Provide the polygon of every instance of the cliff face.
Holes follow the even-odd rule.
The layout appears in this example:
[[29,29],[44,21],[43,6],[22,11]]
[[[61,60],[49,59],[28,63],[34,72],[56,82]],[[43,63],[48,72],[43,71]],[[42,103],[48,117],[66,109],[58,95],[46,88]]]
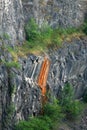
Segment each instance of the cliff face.
[[[41,55],[39,62],[38,57],[33,55],[29,55],[26,59],[24,58],[18,58],[18,63],[20,64],[20,68],[14,68],[16,67],[6,65],[6,63],[2,62],[1,64],[1,61],[5,61],[7,62],[12,61],[12,57],[11,54],[6,51],[7,50],[2,47],[4,46],[6,47],[4,42],[0,41],[0,126],[0,130],[12,130],[15,122],[20,121],[18,120],[27,119],[29,115],[30,116],[34,116],[38,114],[40,112],[42,99],[41,98],[41,91],[37,83],[37,79],[41,68],[41,65],[43,58]],[[9,42],[11,39],[11,44],[13,45],[17,39],[18,40],[21,41],[20,42],[24,40],[24,23],[28,22],[31,17],[35,18],[37,23],[40,25],[44,22],[49,22],[47,23],[54,27],[59,26],[65,27],[70,26],[79,26],[84,20],[84,14],[86,14],[86,8],[83,3],[82,0],[32,0],[34,1],[27,0],[23,0],[21,3],[21,0],[0,0],[0,36],[3,37],[3,36],[8,34],[10,37]],[[63,47],[55,51],[56,50],[49,50],[49,53],[48,53],[51,63],[49,74],[47,82],[47,86],[52,95],[56,96],[56,97],[60,96],[61,89],[64,87],[65,82],[67,82],[67,81],[71,83],[75,89],[75,94],[76,98],[81,98],[84,92],[87,87],[87,39],[85,38],[81,38],[77,39],[73,39],[71,43],[64,43]],[[83,2],[86,3],[86,1]]]
[[81,25],[84,20],[84,14],[86,14],[86,5],[87,1],[77,0],[41,0],[32,0],[34,1],[28,0],[0,0],[0,36],[3,36],[4,34],[8,34],[10,38],[10,40],[14,41],[19,40],[20,42],[24,40],[24,24],[29,21],[30,18],[35,18],[36,22],[40,25],[39,26],[43,23],[47,23],[53,27],[61,26],[64,27],[73,26],[77,26]]
[[85,39],[73,39],[73,40],[70,44],[66,44],[66,42],[63,47],[64,48],[59,49],[56,51],[51,53],[50,56],[52,63],[50,69],[50,71],[48,79],[48,85],[51,90],[54,94],[54,95],[59,96],[60,94],[61,89],[63,88],[65,83],[68,81],[74,88],[75,92],[75,96],[76,98],[80,98],[82,97],[85,90],[86,88],[87,90],[87,38]]
[[23,2],[23,6],[25,17],[25,21],[28,21],[31,17],[35,18],[37,23],[40,25],[44,22],[49,24],[54,27],[58,26],[58,25],[63,27],[72,26],[77,26],[81,25],[84,19],[84,13],[82,9],[84,5],[83,6],[83,1],[82,4],[80,0],[32,0],[34,1],[28,0],[24,0]]
[[[20,67],[19,69],[12,67],[10,68],[5,66],[4,64],[0,65],[0,116],[0,122],[1,124],[0,129],[7,130],[12,130],[15,122],[19,120],[27,119],[29,115],[30,116],[34,116],[38,114],[40,112],[41,108],[42,99],[41,96],[41,91],[38,85],[37,81],[39,73],[40,73],[42,61],[43,61],[43,57],[42,56],[38,58],[37,56],[31,55],[25,59],[19,59]],[[61,93],[61,90],[64,86],[67,81],[74,87],[75,93],[75,97],[77,98],[81,98],[84,92],[87,88],[87,38],[82,38],[84,39],[73,39],[71,43],[64,43],[63,47],[55,51],[51,50],[49,50],[49,56],[51,65],[47,82],[47,91],[51,92],[51,95],[54,96],[59,97]]]
[[42,101],[41,96],[41,92],[39,88],[36,83],[35,81],[34,83],[32,78],[30,78],[32,74],[33,66],[34,66],[33,62],[35,58],[35,56],[30,56],[30,57],[26,59],[28,60],[24,59],[20,59],[19,64],[20,62],[20,67],[19,69],[12,67],[10,68],[5,66],[4,64],[0,65],[0,130],[13,130],[14,125],[17,121],[21,120],[28,119],[29,116],[34,116],[38,114],[41,110],[41,103]]
[[9,35],[9,39],[13,42],[12,43],[16,41],[17,40],[23,41],[24,38],[23,33],[24,33],[23,31],[24,21],[23,23],[24,19],[22,8],[22,5],[21,0],[0,0],[0,36],[3,37],[3,35]]

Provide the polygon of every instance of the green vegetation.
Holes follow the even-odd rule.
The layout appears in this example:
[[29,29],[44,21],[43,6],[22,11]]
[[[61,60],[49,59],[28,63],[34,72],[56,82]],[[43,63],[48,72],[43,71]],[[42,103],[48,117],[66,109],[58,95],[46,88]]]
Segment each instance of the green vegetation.
[[39,115],[38,117],[32,117],[28,119],[30,120],[26,121],[22,121],[16,125],[15,130],[57,130],[63,119],[72,120],[72,121],[77,119],[77,117],[81,114],[82,110],[82,108],[83,104],[79,101],[74,99],[74,91],[72,86],[68,83],[67,83],[62,91],[62,96],[60,100],[59,98],[59,102],[57,99],[53,99],[53,102],[47,103],[43,106],[43,115]]
[[27,25],[25,27],[26,36],[26,40],[27,40],[23,46],[23,51],[25,47],[26,52],[28,47],[28,51],[31,52],[44,52],[42,51],[47,50],[48,47],[60,47],[62,44],[64,40],[71,41],[71,40],[73,37],[77,37],[77,38],[81,36],[82,35],[84,35],[82,31],[82,30],[77,28],[77,29],[72,27],[64,29],[65,28],[61,28],[59,27],[55,29],[53,29],[49,26],[47,24],[43,24],[40,29],[40,27],[38,27],[38,26],[34,20],[35,19],[31,19]]
[[[47,116],[47,120],[44,116],[44,118],[40,118],[34,117],[36,118],[31,118],[30,121],[22,121],[17,125],[15,130],[49,130],[51,122],[51,121]],[[47,122],[46,123],[46,121],[47,121]]]
[[8,61],[10,62],[3,60],[0,61],[2,65],[3,64],[8,68],[12,68],[13,67],[17,69],[18,69],[20,68],[20,64],[18,62],[14,61]]
[[53,99],[53,103],[46,103],[44,106],[44,110],[43,108],[44,112],[44,116],[45,116],[49,117],[51,121],[50,128],[50,129],[55,130],[57,130],[55,129],[59,127],[59,125],[64,117],[64,113],[62,113],[62,109],[60,105],[58,100],[57,99]]
[[[38,26],[35,21],[34,19],[31,19],[27,24],[25,27],[26,39],[26,41],[21,46],[17,44],[14,49],[10,47],[7,47],[9,54],[10,52],[13,58],[13,60],[17,62],[18,61],[18,57],[25,57],[30,53],[38,54],[48,50],[48,48],[57,49],[59,47],[61,47],[64,41],[71,42],[73,38],[77,38],[79,39],[80,37],[85,35],[86,33],[87,24],[86,24],[87,22],[80,27],[78,28],[71,27],[65,28],[58,27],[55,29],[52,28],[48,25],[44,23],[41,27],[38,27]],[[7,34],[3,34],[3,39],[9,39],[9,36]]]
[[37,39],[40,34],[40,32],[38,28],[38,26],[34,20],[35,19],[31,19],[27,25],[25,26],[26,38],[29,42],[30,41]]
[[56,124],[61,121],[62,117],[64,117],[62,113],[61,108],[57,101],[58,100],[54,101],[53,103],[49,103],[45,104],[44,108],[44,112],[43,115],[38,116],[40,117],[29,118],[29,121],[22,121],[16,126],[16,130],[48,130],[52,129],[53,130],[55,128]]
[[5,65],[10,68],[13,67],[19,69],[20,68],[20,64],[18,62],[12,61],[10,62],[5,62]]
[[[57,49],[57,48],[62,46],[63,42],[66,41],[70,43],[71,42],[73,38],[78,38],[78,40],[81,36],[85,36],[86,33],[87,35],[87,22],[84,23],[81,27],[77,28],[72,27],[64,28],[58,27],[55,29],[51,28],[50,26],[45,23],[40,27],[39,28],[34,19],[31,19],[27,24],[25,27],[26,39],[26,40],[23,44],[23,45],[19,46],[21,45],[16,44],[15,48],[7,47],[6,48],[6,44],[4,45],[6,50],[8,50],[8,52],[12,55],[13,59],[13,61],[17,62],[18,61],[18,57],[23,57],[27,58],[25,57],[30,53],[38,54],[48,50],[48,48]],[[1,36],[1,39],[4,39],[8,40],[10,38],[8,34],[3,34],[3,38]]]
[[82,108],[82,104],[77,100],[74,99],[74,91],[72,86],[68,83],[64,86],[64,88],[61,95],[62,95],[60,102],[61,105],[64,113],[65,113],[67,119],[71,120],[75,120],[81,113]]
[[[8,68],[12,68],[13,67],[17,69],[21,68],[20,67],[20,64],[18,62],[18,57],[17,52],[18,50],[16,48],[14,49],[11,47],[7,45],[5,45],[4,41],[1,42],[3,42],[2,46],[0,46],[2,50],[4,53],[4,58],[1,60],[0,61],[1,64],[3,64]],[[10,54],[11,58],[9,62],[8,60],[8,54]]]
[[2,33],[4,34],[0,35],[0,40],[10,40],[10,37],[8,33]]
[[52,121],[53,122],[55,123],[56,121],[60,121],[63,116],[61,106],[60,107],[59,103],[57,99],[55,99],[54,98],[53,103],[47,103],[44,105],[44,109],[42,110],[44,110],[44,114],[45,116],[49,116],[49,117]]

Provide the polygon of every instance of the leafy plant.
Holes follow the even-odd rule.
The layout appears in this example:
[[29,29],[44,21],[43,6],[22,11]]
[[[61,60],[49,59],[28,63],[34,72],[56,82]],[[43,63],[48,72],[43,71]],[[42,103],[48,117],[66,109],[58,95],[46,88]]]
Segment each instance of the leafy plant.
[[23,121],[19,123],[16,127],[16,130],[49,130],[54,128],[57,123],[58,125],[58,121],[59,123],[64,116],[61,111],[61,108],[58,103],[58,100],[55,99],[53,103],[46,103],[44,106],[43,111],[44,109],[44,114],[37,117],[31,118],[30,117],[28,121]]
[[[16,130],[51,130],[49,129],[50,127],[49,127],[49,123],[51,122],[49,118],[49,123],[48,123],[48,121],[47,121],[48,120],[48,117],[47,117],[47,120],[42,118],[37,118],[36,116],[35,118],[31,118],[29,121],[23,121],[21,122],[16,126]],[[46,121],[47,121],[47,122]]]
[[44,23],[41,27],[40,29],[41,35],[45,38],[51,38],[53,31],[53,30],[49,25]]
[[59,104],[57,99],[54,99],[53,103],[48,103],[44,105],[44,115],[45,115],[49,116],[52,121],[54,122],[60,120],[61,120],[61,119],[63,116],[62,111],[60,110],[62,110],[60,105]]
[[82,109],[81,104],[78,100],[75,100],[74,97],[74,91],[72,86],[68,83],[64,86],[62,93],[62,96],[60,102],[61,105],[64,113],[66,114],[66,118],[69,119],[76,119],[80,113],[81,111],[81,107]]
[[35,21],[34,19],[30,19],[30,20],[26,26],[25,25],[26,38],[28,41],[34,40],[39,36],[40,32],[38,28],[38,26]]
[[4,62],[4,64],[7,65],[5,66],[9,68],[13,67],[19,69],[20,68],[20,64],[18,62],[12,61],[10,62]]

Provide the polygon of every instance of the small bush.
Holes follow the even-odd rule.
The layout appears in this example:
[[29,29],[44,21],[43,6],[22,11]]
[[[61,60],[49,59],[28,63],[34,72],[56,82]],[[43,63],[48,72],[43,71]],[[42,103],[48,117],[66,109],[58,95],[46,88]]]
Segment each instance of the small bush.
[[43,24],[40,29],[41,35],[45,38],[51,38],[52,32],[53,34],[53,29],[48,25],[47,24]]
[[49,116],[51,120],[55,122],[56,121],[60,121],[62,119],[63,115],[61,109],[62,111],[60,104],[59,106],[58,100],[54,99],[56,100],[52,103],[49,103],[45,104],[44,109],[44,115],[45,115]]
[[25,25],[26,38],[29,42],[30,41],[35,40],[40,34],[40,30],[39,32],[38,26],[35,21],[34,19],[30,19],[30,20],[26,26]]
[[64,106],[66,117],[66,118],[70,120],[74,120],[80,115],[82,107],[81,108],[81,103],[78,101],[74,101],[65,108],[65,106]]
[[45,104],[43,111],[44,109],[44,115],[32,118],[31,117],[29,121],[23,121],[18,124],[15,129],[16,130],[49,130],[53,129],[56,125],[57,123],[58,125],[59,121],[62,121],[60,120],[64,117],[62,113],[61,112],[61,108],[58,104],[58,102],[56,99],[52,104],[50,103]]
[[10,62],[5,62],[5,65],[9,68],[13,67],[19,69],[20,68],[20,64],[18,62],[12,61]]
[[64,113],[66,114],[66,118],[69,119],[76,119],[80,113],[81,111],[81,103],[78,101],[74,99],[74,91],[72,86],[68,83],[67,83],[64,88],[62,92],[62,96],[60,102],[61,105]]
[[50,130],[50,129],[51,119],[50,121],[49,117],[43,117],[45,118],[41,117],[43,118],[39,117],[33,117],[35,118],[32,118],[28,121],[23,121],[21,122],[17,125],[15,130]]

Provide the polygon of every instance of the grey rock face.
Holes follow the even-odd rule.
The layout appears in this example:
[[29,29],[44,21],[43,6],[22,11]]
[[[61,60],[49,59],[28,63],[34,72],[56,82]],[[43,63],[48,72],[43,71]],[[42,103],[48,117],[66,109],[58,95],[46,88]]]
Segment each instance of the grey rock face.
[[[47,23],[53,27],[60,26],[64,27],[73,26],[77,26],[81,25],[86,17],[87,7],[86,8],[87,2],[87,1],[77,0],[32,0],[34,1],[28,0],[0,0],[0,36],[3,36],[3,34],[8,34],[12,43],[16,42],[16,40],[23,41],[24,39],[24,23],[25,25],[27,21],[28,22],[30,18],[35,18],[36,22],[41,26],[41,24],[46,23]],[[25,23],[24,22],[25,20]]]
[[24,28],[24,22],[23,22],[24,20],[22,8],[22,5],[21,0],[0,0],[0,37],[1,35],[3,38],[4,33],[6,35],[9,35],[9,39],[13,42],[12,43],[16,42],[16,40],[23,41],[24,39],[24,31],[23,26]]
[[[15,69],[17,68],[11,67],[12,68],[7,67],[3,64],[0,65],[0,115],[0,130],[4,125],[3,130],[12,130],[15,122],[19,121],[20,120],[28,119],[29,116],[34,116],[38,114],[40,112],[42,104],[41,103],[41,91],[38,86],[37,81],[38,76],[40,71],[43,58],[42,56],[38,58],[37,56],[31,55],[26,59],[20,59],[19,57],[20,69]],[[64,43],[63,47],[55,51],[51,50],[49,50],[49,55],[51,62],[51,64],[48,78],[47,82],[47,86],[53,96],[59,97],[64,86],[67,81],[74,87],[75,93],[75,97],[77,98],[81,98],[84,92],[87,87],[87,38],[84,38],[80,39],[73,39],[71,43]],[[11,56],[6,54],[6,52],[3,52],[0,58],[0,60],[4,59],[4,57],[8,57],[8,60],[11,61]]]
[[81,98],[81,95],[82,97],[84,91],[85,91],[86,88],[87,90],[87,38],[86,40],[84,39],[85,40],[77,39],[73,39],[72,43],[68,44],[64,43],[64,46],[53,53],[53,51],[50,55],[51,61],[52,61],[51,65],[50,70],[48,81],[49,86],[51,89],[51,90],[54,94],[54,95],[58,96],[60,92],[61,88],[63,88],[66,81],[67,83],[67,81],[75,88],[75,92],[76,98]]
[[[33,63],[31,58],[30,56],[27,60],[27,62],[25,59],[20,61],[21,66],[20,69],[16,69],[12,67],[10,68],[3,65],[0,65],[0,116],[0,130],[12,130],[14,125],[14,123],[18,122],[20,120],[28,119],[29,116],[35,116],[40,113],[42,105],[41,102],[41,91],[37,84],[29,77],[30,72],[33,65]],[[32,57],[34,57],[33,55]]]
[[81,0],[32,0],[34,1],[28,0],[23,0],[25,1],[21,0],[23,1],[23,5],[24,11],[25,21],[27,21],[31,18],[33,17],[39,25],[39,26],[43,23],[45,22],[46,24],[46,22],[52,26],[54,27],[58,26],[58,25],[63,27],[72,26],[77,26],[81,25],[84,19],[84,14],[85,12],[83,11],[84,7],[85,4],[86,6],[86,0],[85,2]]

